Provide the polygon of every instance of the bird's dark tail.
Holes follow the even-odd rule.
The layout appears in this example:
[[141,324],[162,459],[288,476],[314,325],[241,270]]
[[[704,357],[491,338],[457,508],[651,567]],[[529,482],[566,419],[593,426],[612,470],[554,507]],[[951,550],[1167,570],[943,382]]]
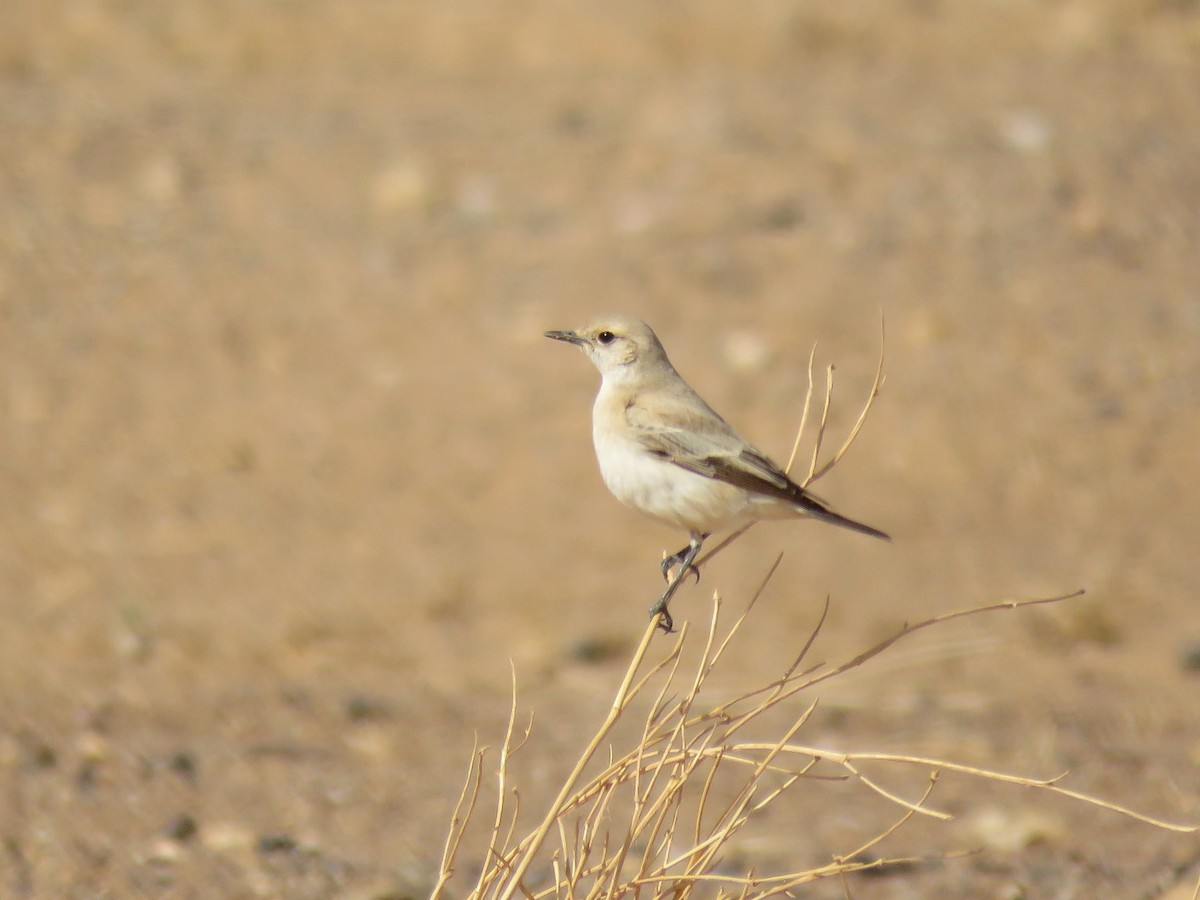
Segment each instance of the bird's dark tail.
[[662,451],[662,455],[681,467],[710,478],[715,478],[750,492],[782,500],[792,505],[799,511],[813,518],[890,542],[890,536],[884,532],[836,513],[823,501],[795,482],[763,453],[747,446],[736,456],[716,454],[705,457],[699,461],[693,459],[683,460],[671,457],[668,451]]
[[823,501],[817,498],[806,490],[801,489],[794,497],[794,501],[799,509],[811,517],[818,520],[890,542],[892,538],[887,533],[842,515],[834,511]]

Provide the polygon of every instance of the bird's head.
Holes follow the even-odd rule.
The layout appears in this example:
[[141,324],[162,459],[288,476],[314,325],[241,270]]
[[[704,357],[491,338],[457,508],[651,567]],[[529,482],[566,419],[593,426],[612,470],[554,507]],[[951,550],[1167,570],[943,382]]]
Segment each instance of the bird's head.
[[653,330],[644,322],[628,316],[615,315],[602,318],[576,331],[546,331],[545,337],[577,345],[584,351],[603,376],[629,375],[634,372],[644,372],[659,368],[663,364],[670,368],[664,350]]

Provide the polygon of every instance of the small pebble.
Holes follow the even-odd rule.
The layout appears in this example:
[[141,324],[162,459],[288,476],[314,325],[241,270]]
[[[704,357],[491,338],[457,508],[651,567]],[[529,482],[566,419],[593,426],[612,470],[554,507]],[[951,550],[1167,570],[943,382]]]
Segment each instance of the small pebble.
[[297,848],[297,843],[295,839],[289,835],[284,834],[262,835],[258,841],[258,852],[266,854],[284,852],[289,852]]
[[998,126],[999,135],[1006,145],[1016,151],[1027,154],[1032,154],[1044,151],[1051,141],[1052,130],[1047,118],[1035,111],[1026,109],[1011,112],[1002,119]]
[[108,741],[100,735],[94,732],[83,732],[76,741],[76,749],[85,762],[102,762],[110,755],[110,749]]
[[624,656],[628,648],[627,642],[622,639],[607,637],[594,636],[580,639],[568,651],[570,658],[575,661],[588,664],[599,664],[612,659]]
[[167,865],[175,863],[182,857],[183,851],[179,844],[173,840],[159,839],[152,844],[146,856],[146,861],[154,864]]
[[185,751],[180,751],[171,758],[168,765],[170,771],[190,780],[195,778],[197,769],[194,757],[189,753]]
[[762,213],[760,219],[760,226],[763,230],[772,231],[786,231],[794,229],[803,224],[804,220],[804,211],[799,202],[791,198],[784,198],[768,206]]
[[33,750],[31,757],[33,763],[36,767],[45,769],[52,768],[57,764],[58,760],[57,754],[53,747],[45,743],[39,743]]
[[138,178],[138,187],[144,198],[159,206],[165,206],[175,201],[180,195],[184,182],[184,175],[182,167],[174,157],[167,155],[160,155],[149,160],[145,163]]
[[1180,651],[1179,656],[1179,662],[1182,669],[1188,672],[1200,673],[1200,639],[1184,645]]
[[357,695],[349,698],[345,705],[345,713],[348,719],[353,722],[358,722],[385,719],[392,715],[392,710],[390,704],[384,700],[364,695]]
[[431,197],[434,191],[432,174],[423,161],[413,158],[395,160],[376,174],[371,189],[371,200],[378,211],[385,213],[408,213],[425,211],[431,203]]
[[1053,844],[1062,839],[1063,829],[1061,823],[1048,815],[1028,810],[1011,810],[994,808],[982,810],[970,822],[973,833],[991,850],[1008,853],[1015,853],[1037,844]]
[[166,835],[173,840],[180,842],[186,842],[193,838],[199,830],[196,821],[190,814],[183,813],[177,816],[165,828]]
[[254,835],[247,829],[240,825],[228,823],[218,823],[216,824],[207,824],[201,835],[204,846],[212,851],[225,852],[236,851],[249,849],[255,845]]
[[733,332],[727,337],[722,348],[722,353],[728,366],[738,372],[753,372],[762,370],[769,363],[771,356],[771,349],[769,344],[759,333],[744,329]]

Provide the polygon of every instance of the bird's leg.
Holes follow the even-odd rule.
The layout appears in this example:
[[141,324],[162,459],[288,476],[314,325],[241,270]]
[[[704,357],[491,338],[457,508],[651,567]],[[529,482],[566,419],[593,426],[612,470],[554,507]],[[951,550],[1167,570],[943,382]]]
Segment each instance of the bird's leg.
[[690,544],[675,553],[668,555],[664,552],[664,556],[660,566],[662,576],[665,582],[669,583],[671,579],[670,574],[670,570],[680,562],[684,555],[690,548]]
[[687,574],[689,568],[699,575],[693,564],[708,534],[701,535],[693,534],[690,544],[675,556],[682,555],[679,561],[680,567],[674,578],[670,580],[666,590],[661,598],[651,607],[649,613],[652,618],[659,616],[658,627],[668,634],[673,632],[673,619],[668,610],[668,604]]
[[[661,563],[660,568],[665,582],[671,583],[670,571],[673,567],[682,563],[694,547],[694,540],[675,553],[665,557]],[[697,584],[700,580],[700,570],[689,563],[692,573],[696,577]],[[700,535],[699,540],[702,542],[710,536],[711,532]],[[684,566],[681,570],[681,575],[686,573],[688,566]]]

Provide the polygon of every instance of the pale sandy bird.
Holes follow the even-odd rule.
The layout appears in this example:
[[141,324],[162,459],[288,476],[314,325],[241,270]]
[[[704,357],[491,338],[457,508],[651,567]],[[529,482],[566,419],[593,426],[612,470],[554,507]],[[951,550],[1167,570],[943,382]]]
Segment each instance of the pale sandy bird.
[[666,605],[696,558],[705,539],[714,531],[737,529],[759,520],[809,517],[890,541],[888,534],[834,512],[828,505],[791,480],[781,467],[739,435],[677,374],[652,328],[636,318],[614,314],[577,331],[548,331],[544,336],[580,346],[603,376],[593,409],[593,442],[604,482],[619,501],[664,523],[689,531],[690,544],[662,562],[664,579],[675,564],[681,567],[662,598],[650,609],[666,632],[674,627]]

